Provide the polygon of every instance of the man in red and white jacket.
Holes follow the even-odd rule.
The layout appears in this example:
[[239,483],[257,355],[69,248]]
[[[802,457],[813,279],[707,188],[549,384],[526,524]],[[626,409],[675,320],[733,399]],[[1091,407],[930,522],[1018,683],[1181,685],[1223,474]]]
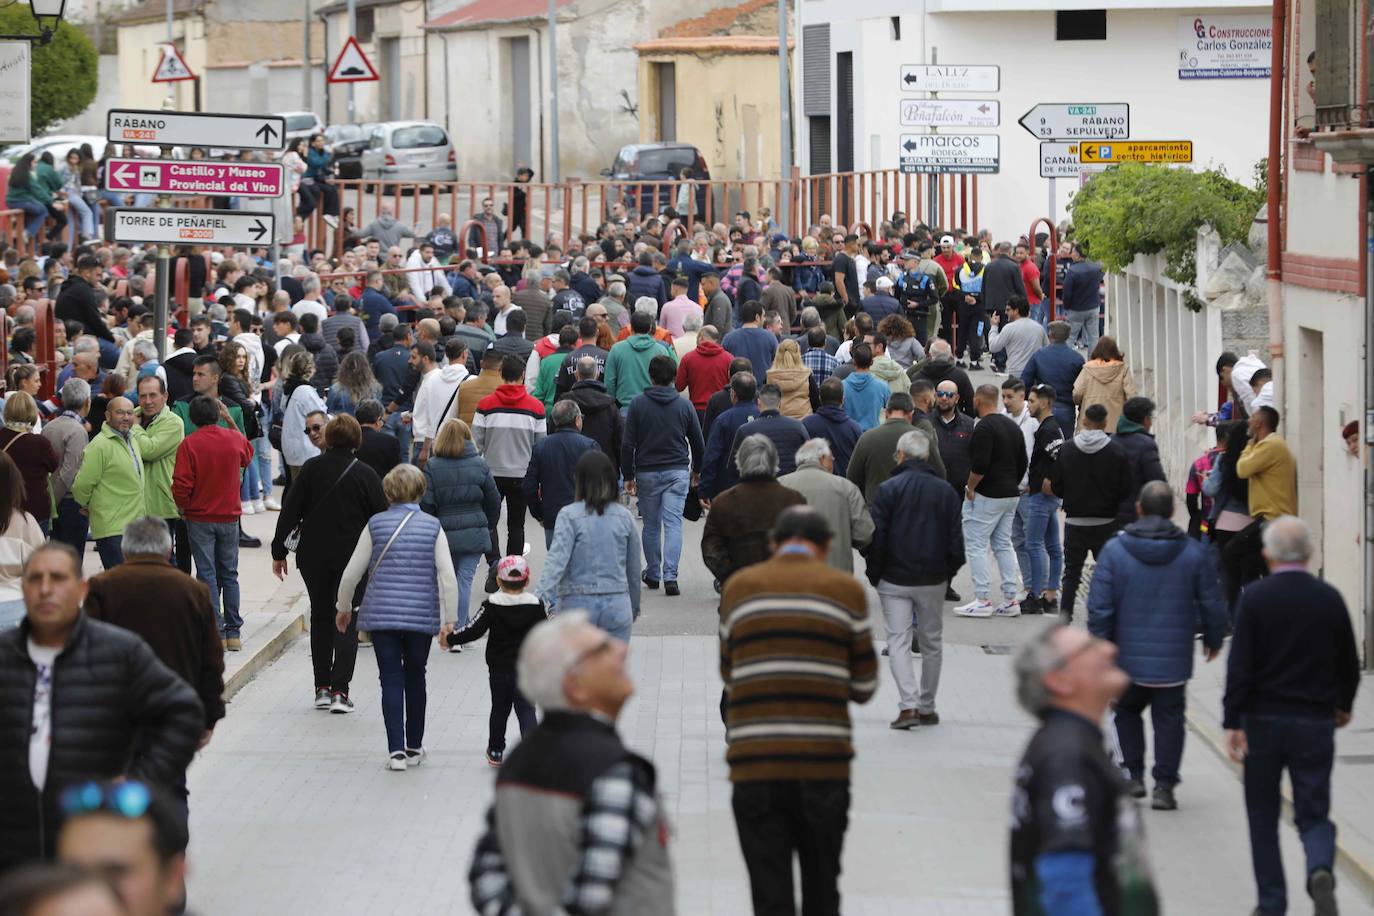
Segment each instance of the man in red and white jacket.
[[486,459],[502,497],[506,501],[508,526],[505,555],[522,555],[524,551],[525,502],[522,487],[534,447],[546,434],[545,408],[542,402],[530,395],[522,381],[524,362],[519,356],[508,354],[503,359],[501,367],[502,384],[478,403],[471,428],[473,445]]
[[189,404],[188,417],[197,429],[178,446],[172,481],[172,497],[186,520],[196,576],[209,587],[212,601],[218,609],[220,634],[228,651],[241,650],[240,591],[238,581],[239,522],[241,512],[240,475],[253,459],[252,446],[238,430],[217,426],[225,409],[217,399],[198,395]]

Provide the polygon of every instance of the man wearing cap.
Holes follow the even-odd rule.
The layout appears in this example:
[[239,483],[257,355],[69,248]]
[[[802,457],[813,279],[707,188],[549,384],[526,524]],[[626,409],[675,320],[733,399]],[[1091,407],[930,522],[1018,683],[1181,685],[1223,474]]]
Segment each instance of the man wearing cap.
[[955,277],[964,264],[964,258],[956,251],[954,238],[948,234],[940,238],[940,251],[932,259],[942,270],[946,278],[946,289],[953,288],[955,284]]
[[867,281],[863,284],[865,293],[860,306],[861,310],[871,316],[875,326],[889,315],[901,313],[901,304],[892,296],[893,286],[892,280],[886,276],[880,276],[874,281]]

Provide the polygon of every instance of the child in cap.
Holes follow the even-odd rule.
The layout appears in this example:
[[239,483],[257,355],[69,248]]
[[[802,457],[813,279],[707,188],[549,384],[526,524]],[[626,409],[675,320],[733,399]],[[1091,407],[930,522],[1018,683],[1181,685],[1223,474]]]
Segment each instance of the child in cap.
[[536,725],[534,707],[517,689],[515,667],[519,649],[529,631],[548,616],[544,603],[537,595],[526,590],[530,577],[530,569],[524,557],[510,554],[500,560],[495,569],[499,590],[484,601],[468,625],[454,632],[450,625],[442,628],[438,636],[441,649],[469,643],[489,633],[485,654],[489,670],[489,680],[492,702],[486,758],[490,766],[500,766],[503,757],[507,722],[513,705],[522,736]]

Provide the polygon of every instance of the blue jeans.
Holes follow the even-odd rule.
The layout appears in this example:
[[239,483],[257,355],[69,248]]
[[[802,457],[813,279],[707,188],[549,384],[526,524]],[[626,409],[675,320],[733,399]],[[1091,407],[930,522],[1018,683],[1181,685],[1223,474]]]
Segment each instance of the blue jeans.
[[239,525],[235,522],[221,523],[200,522],[187,520],[187,527],[197,577],[209,587],[212,602],[218,609],[221,638],[238,638],[242,627],[240,612],[240,591],[238,579]]
[[1334,756],[1334,720],[1293,716],[1246,715],[1242,722],[1249,750],[1244,763],[1244,787],[1254,871],[1258,890],[1258,911],[1263,914],[1283,914],[1286,910],[1286,888],[1277,829],[1281,809],[1280,788],[1284,768],[1288,770],[1293,795],[1294,819],[1305,854],[1307,874],[1319,869],[1333,870],[1336,828],[1329,819],[1331,770]]
[[640,471],[634,478],[640,509],[643,519],[643,549],[646,562],[645,571],[648,578],[663,581],[675,581],[678,577],[678,565],[681,553],[683,512],[686,497],[689,489],[690,473],[686,468],[655,471]]
[[456,628],[466,627],[470,620],[469,608],[473,581],[478,563],[484,557],[482,553],[465,554],[452,551],[451,555],[458,583],[459,592],[456,619]]
[[372,630],[370,634],[378,667],[383,714],[389,754],[423,747],[426,704],[426,661],[433,635],[420,632],[397,630]]
[[629,642],[634,617],[628,593],[589,594],[585,593],[563,595],[558,607],[559,611],[581,610],[586,612],[590,623],[598,627],[617,639]]
[[409,461],[412,436],[410,424],[402,422],[400,410],[387,416],[384,423],[384,430],[393,434],[397,438],[399,445],[397,456],[398,461],[408,463]]
[[1052,413],[1059,423],[1061,431],[1065,439],[1071,438],[1074,432],[1076,423],[1076,410],[1072,403],[1065,404],[1056,400],[1052,407]]
[[1048,302],[1042,299],[1041,302],[1031,305],[1030,312],[1030,318],[1040,324],[1043,328],[1047,328],[1049,321],[1049,313]]
[[104,569],[109,570],[123,563],[122,542],[122,534],[95,539],[96,548]]
[[1033,492],[1022,498],[1019,517],[1024,526],[1024,550],[1030,568],[1022,567],[1024,581],[1030,594],[1038,597],[1043,590],[1058,590],[1063,570],[1063,555],[1057,511],[1061,503],[1059,498]]
[[103,338],[98,338],[99,352],[99,365],[101,369],[112,370],[116,368],[120,356],[121,350],[119,346],[111,341],[104,340]]
[[95,233],[94,215],[91,208],[81,196],[69,196],[67,200],[69,208],[77,218],[74,222],[78,227],[79,235],[85,238],[93,238]]
[[52,539],[70,545],[77,553],[78,559],[84,559],[84,553],[89,527],[89,518],[80,512],[80,506],[71,495],[67,494],[57,503],[55,516],[52,527]]
[[1083,348],[1090,351],[1094,348],[1099,337],[1099,313],[1097,309],[1077,311],[1067,311],[1064,318],[1070,325],[1069,345],[1074,346],[1081,339]]
[[7,209],[19,209],[25,213],[25,232],[36,238],[48,216],[47,208],[39,202],[27,200],[17,201],[6,200]]
[[977,494],[973,501],[965,500],[962,512],[962,529],[965,541],[967,559],[974,586],[975,598],[986,601],[991,593],[987,552],[990,545],[996,557],[1004,600],[1010,601],[1016,599],[1017,577],[1016,556],[1012,541],[1012,531],[1019,497],[993,498]]
[[256,458],[256,446],[254,443],[255,456],[241,475],[240,497],[241,501],[253,501],[260,498],[260,483],[258,465]]
[[0,632],[20,623],[26,615],[26,604],[24,599],[20,598],[15,600],[0,602]]

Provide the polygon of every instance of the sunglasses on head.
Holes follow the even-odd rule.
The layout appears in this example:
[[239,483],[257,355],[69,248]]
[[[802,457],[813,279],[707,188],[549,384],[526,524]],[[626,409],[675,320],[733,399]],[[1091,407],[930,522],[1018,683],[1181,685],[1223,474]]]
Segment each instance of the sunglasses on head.
[[114,784],[103,785],[97,782],[89,782],[71,787],[64,791],[60,798],[60,808],[67,817],[102,812],[117,815],[130,820],[141,818],[147,811],[151,801],[149,789],[141,782],[127,780]]

